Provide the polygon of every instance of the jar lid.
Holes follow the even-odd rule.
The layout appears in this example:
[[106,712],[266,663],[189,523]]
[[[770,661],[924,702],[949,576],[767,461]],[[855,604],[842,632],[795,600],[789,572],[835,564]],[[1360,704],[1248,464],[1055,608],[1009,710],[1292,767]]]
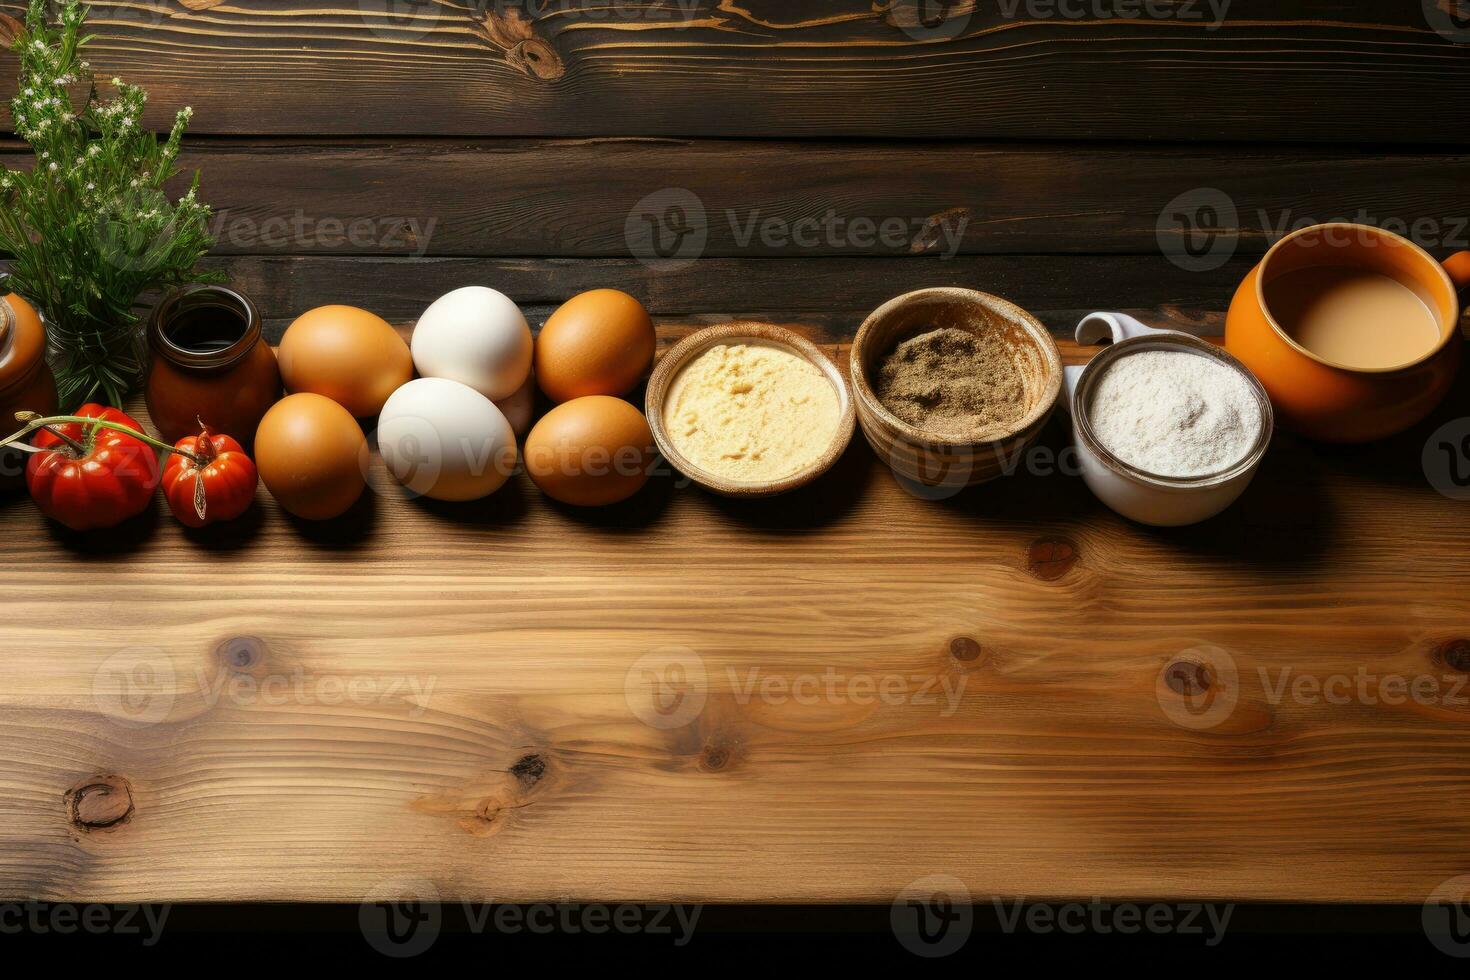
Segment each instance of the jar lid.
[[46,345],[45,330],[40,317],[32,306],[15,293],[0,297],[0,390],[28,379],[44,360]]

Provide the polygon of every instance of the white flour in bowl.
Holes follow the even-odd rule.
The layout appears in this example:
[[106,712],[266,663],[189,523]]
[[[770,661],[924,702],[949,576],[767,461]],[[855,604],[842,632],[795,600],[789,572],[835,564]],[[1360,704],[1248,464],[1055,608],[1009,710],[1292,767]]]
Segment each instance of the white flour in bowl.
[[1258,440],[1263,422],[1260,408],[1250,384],[1237,370],[1206,356],[1182,351],[1148,350],[1126,355],[1107,367],[1094,386],[1088,408],[1091,427],[1102,445],[1121,460],[1148,473],[1175,478],[1199,477],[1227,470],[1246,456]]

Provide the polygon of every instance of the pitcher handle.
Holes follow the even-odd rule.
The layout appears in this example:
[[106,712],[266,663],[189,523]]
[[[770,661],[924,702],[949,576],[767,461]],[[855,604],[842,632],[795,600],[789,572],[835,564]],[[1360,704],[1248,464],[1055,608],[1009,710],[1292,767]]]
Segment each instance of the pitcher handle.
[[1079,345],[1088,346],[1094,345],[1109,337],[1115,343],[1138,336],[1182,333],[1178,331],[1150,327],[1133,317],[1126,314],[1115,312],[1094,312],[1084,317],[1079,323],[1075,332],[1075,339]]

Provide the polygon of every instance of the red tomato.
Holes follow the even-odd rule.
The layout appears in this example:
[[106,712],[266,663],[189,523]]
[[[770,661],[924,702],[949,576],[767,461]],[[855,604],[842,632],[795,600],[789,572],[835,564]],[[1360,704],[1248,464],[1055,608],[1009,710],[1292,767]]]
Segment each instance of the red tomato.
[[258,478],[256,466],[237,441],[229,436],[206,432],[186,437],[175,443],[175,451],[168,459],[163,476],[164,495],[173,514],[187,526],[198,527],[239,517],[253,503]]
[[[29,491],[43,513],[76,531],[112,527],[144,511],[161,476],[155,451],[133,435],[86,422],[58,422],[37,432],[32,444],[45,451],[32,454],[27,465],[26,478]],[[75,411],[74,416],[116,423],[141,433],[141,426],[119,410],[90,403]]]

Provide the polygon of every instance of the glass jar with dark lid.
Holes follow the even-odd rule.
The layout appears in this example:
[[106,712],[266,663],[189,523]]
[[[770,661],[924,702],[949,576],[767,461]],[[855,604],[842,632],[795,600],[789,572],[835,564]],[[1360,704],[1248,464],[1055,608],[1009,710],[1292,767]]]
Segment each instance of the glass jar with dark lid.
[[[7,434],[21,427],[14,417],[16,412],[31,411],[46,416],[57,412],[57,392],[53,374],[46,362],[46,335],[42,318],[26,300],[14,294],[0,296],[0,430]],[[23,451],[8,447],[0,450],[0,487],[14,487],[22,481],[27,459]],[[0,293],[5,292],[0,281]]]
[[252,443],[260,419],[281,394],[281,380],[274,352],[264,339],[258,310],[244,294],[223,286],[193,285],[172,291],[158,303],[149,322],[148,336],[153,355],[146,386],[146,399],[151,419],[166,441],[172,442],[198,432],[201,422],[214,432],[229,435],[248,448]]

